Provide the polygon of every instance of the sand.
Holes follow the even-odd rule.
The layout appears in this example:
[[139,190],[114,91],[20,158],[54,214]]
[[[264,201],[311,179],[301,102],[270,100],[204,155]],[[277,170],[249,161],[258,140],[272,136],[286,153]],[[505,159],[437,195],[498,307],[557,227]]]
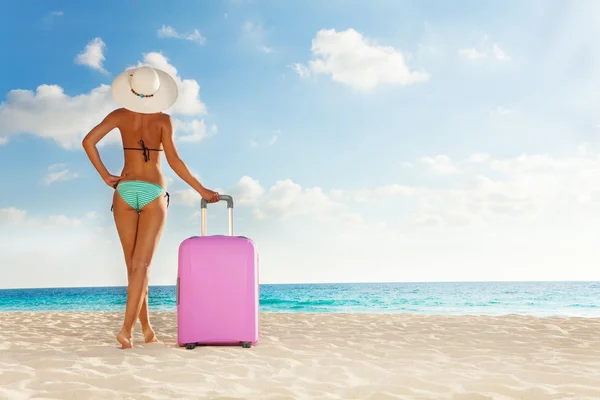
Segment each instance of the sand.
[[154,313],[151,317],[161,343],[145,345],[138,330],[134,338],[136,347],[128,350],[120,350],[113,336],[120,326],[121,313],[0,313],[0,399],[288,399],[455,399],[459,400],[504,399],[600,399],[600,319],[576,318],[540,318],[525,316],[455,316],[265,313],[261,314],[261,343],[252,349],[237,347],[204,347],[188,350],[176,346],[176,317],[174,313]]

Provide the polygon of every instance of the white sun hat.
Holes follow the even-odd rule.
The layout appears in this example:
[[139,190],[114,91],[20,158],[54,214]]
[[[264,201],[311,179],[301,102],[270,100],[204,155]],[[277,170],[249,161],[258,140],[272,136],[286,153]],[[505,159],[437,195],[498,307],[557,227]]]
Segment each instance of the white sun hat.
[[169,108],[176,102],[178,95],[178,88],[174,78],[164,71],[147,66],[142,66],[137,68],[129,69],[123,72],[115,78],[112,84],[112,96],[117,103],[128,110],[140,113],[148,114],[161,112]]

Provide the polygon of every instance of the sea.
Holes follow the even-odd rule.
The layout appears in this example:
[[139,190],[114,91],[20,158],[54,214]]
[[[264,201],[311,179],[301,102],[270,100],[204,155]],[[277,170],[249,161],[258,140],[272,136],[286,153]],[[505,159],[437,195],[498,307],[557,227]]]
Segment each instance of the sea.
[[[266,312],[338,313],[394,313],[470,315],[499,315],[514,314],[540,316],[561,316],[600,317],[600,282],[446,282],[442,283],[348,283],[338,284],[260,284],[260,310]],[[0,290],[0,312],[45,311],[89,312],[93,311],[124,312],[126,297],[126,287],[79,287],[75,288],[12,289]],[[176,311],[176,286],[149,286],[149,311]]]

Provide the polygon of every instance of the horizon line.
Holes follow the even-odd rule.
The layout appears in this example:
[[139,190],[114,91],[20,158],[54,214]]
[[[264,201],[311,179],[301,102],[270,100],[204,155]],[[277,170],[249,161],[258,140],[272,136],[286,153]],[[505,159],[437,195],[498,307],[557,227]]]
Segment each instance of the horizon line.
[[[362,285],[385,284],[473,284],[496,283],[600,283],[600,281],[594,280],[500,280],[496,281],[493,280],[489,281],[380,281],[358,282],[299,282],[277,283],[259,283],[260,286],[289,286],[296,285],[300,286],[311,285]],[[15,290],[42,290],[65,289],[88,289],[111,288],[127,288],[126,285],[112,285],[108,286],[75,286],[53,287],[28,287],[6,288],[0,288],[0,291]],[[171,285],[149,285],[149,288],[152,287],[158,288],[163,287],[177,287],[173,284]]]

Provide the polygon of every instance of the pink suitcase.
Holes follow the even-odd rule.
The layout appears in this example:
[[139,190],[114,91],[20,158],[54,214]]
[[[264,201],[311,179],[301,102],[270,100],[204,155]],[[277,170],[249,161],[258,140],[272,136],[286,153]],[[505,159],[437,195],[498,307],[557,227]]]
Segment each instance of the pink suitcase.
[[176,298],[177,306],[177,340],[179,345],[193,350],[197,345],[240,345],[247,348],[258,343],[259,329],[258,319],[259,310],[258,257],[254,241],[242,236],[233,236],[233,198],[227,195],[220,195],[221,200],[226,200],[229,217],[229,236],[223,235],[206,236],[206,213],[207,203],[203,198],[201,204],[202,236],[195,236],[184,240],[179,247],[179,257]]

